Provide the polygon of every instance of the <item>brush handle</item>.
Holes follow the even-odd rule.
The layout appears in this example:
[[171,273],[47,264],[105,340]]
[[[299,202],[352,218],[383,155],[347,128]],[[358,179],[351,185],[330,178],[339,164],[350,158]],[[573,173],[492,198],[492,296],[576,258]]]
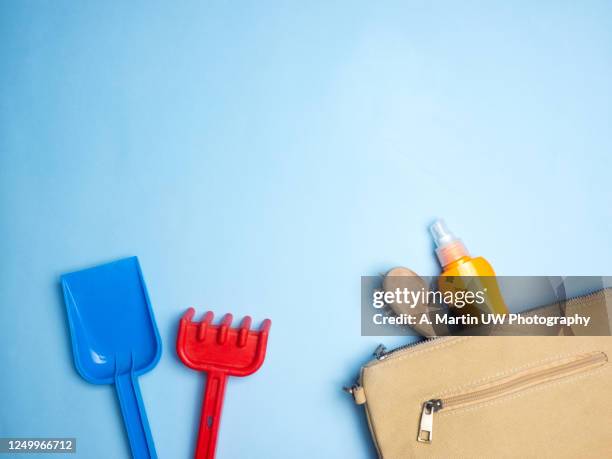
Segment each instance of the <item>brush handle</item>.
[[157,459],[157,456],[142,399],[137,379],[132,372],[124,374],[115,375],[115,386],[119,401],[131,449],[133,459]]
[[203,401],[195,459],[213,459],[215,456],[215,451],[217,436],[220,420],[227,377],[226,373],[218,372],[209,372],[207,376],[206,387]]

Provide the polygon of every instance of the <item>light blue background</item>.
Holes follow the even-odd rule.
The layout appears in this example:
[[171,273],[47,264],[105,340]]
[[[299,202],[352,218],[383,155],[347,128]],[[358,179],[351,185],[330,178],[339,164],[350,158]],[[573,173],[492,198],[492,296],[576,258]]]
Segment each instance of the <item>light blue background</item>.
[[[612,3],[604,1],[568,2],[129,2],[4,1],[0,6],[0,369],[0,435],[78,437],[79,457],[127,457],[128,447],[112,387],[87,385],[74,370],[65,313],[58,282],[60,273],[134,254],[140,258],[165,348],[159,366],[140,381],[160,458],[184,458],[192,454],[204,377],[182,366],[173,353],[177,319],[188,306],[273,320],[267,360],[258,374],[229,383],[218,446],[219,458],[369,457],[374,454],[362,412],[339,388],[351,382],[380,339],[359,337],[359,279],[401,264],[427,275],[438,272],[426,228],[433,218],[442,215],[473,252],[488,257],[499,274],[610,274],[612,219]],[[407,338],[383,339],[387,346],[405,342]]]

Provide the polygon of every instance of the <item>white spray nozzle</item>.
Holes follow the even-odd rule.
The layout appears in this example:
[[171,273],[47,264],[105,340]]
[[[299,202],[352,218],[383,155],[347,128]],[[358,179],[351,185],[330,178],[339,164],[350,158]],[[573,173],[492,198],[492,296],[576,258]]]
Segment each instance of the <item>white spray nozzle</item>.
[[457,238],[447,227],[443,219],[438,219],[429,227],[436,246],[436,254],[442,266],[444,267],[455,261],[470,255],[460,239]]
[[438,247],[444,246],[456,240],[458,240],[449,229],[443,219],[437,219],[430,227],[430,231],[432,236],[437,248]]

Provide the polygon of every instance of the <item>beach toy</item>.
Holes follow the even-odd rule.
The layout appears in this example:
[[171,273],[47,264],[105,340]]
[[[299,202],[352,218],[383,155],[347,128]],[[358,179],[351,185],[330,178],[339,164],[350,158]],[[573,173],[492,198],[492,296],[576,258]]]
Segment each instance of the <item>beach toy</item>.
[[151,370],[157,363],[161,354],[161,342],[138,261],[135,256],[91,268],[62,275],[61,279],[68,316],[75,365],[80,375],[89,382],[95,384],[114,384],[116,389],[133,457],[137,459],[156,458],[157,456],[138,384],[137,377]]
[[214,459],[216,442],[227,376],[247,376],[258,370],[264,361],[269,330],[272,322],[268,319],[264,320],[258,331],[250,330],[252,319],[248,316],[244,317],[238,329],[231,328],[232,314],[226,314],[219,325],[212,325],[213,313],[208,311],[200,322],[192,322],[195,312],[192,307],[181,317],[176,345],[178,354],[183,363],[190,368],[208,373],[200,422],[195,459]]

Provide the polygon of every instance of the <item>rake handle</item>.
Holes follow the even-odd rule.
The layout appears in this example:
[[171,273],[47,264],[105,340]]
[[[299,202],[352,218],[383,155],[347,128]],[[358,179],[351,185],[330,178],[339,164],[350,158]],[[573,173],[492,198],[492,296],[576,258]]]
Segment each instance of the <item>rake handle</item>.
[[227,378],[227,374],[220,372],[209,372],[207,376],[206,386],[204,396],[199,429],[195,459],[213,459],[215,456],[216,443]]

